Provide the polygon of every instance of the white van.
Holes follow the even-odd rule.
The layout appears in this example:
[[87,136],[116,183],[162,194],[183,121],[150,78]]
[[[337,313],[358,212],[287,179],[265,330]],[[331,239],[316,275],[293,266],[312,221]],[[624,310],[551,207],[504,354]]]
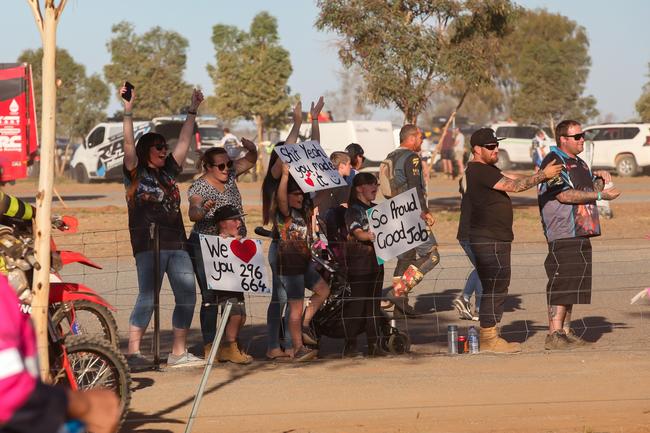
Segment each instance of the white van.
[[[388,154],[396,148],[392,125],[390,121],[349,120],[344,122],[327,122],[319,123],[320,143],[328,156],[335,151],[343,151],[351,143],[359,143],[364,150],[365,161],[363,167],[363,171],[378,171],[379,164],[385,159]],[[311,134],[311,125],[306,123],[301,126],[300,135],[300,140],[308,140]],[[282,135],[286,137],[288,129]]]
[[[123,147],[124,141],[122,122],[105,122],[97,125],[90,131],[83,144],[75,150],[70,163],[72,177],[81,183],[87,183],[93,180],[121,180],[123,176],[122,168],[124,153]],[[149,121],[134,121],[134,134],[136,142],[144,134],[148,132],[156,132],[164,136],[171,150],[175,146],[186,116],[157,117]],[[197,163],[200,155],[197,149],[198,130],[195,125],[195,130],[183,168],[183,176],[197,174]]]
[[[497,137],[506,139],[499,142],[499,159],[497,166],[502,170],[506,170],[516,165],[529,168],[533,165],[531,154],[531,147],[532,141],[540,127],[529,125],[521,125],[511,122],[502,122],[489,126],[494,130]],[[548,128],[542,128],[548,141],[552,143],[551,132]]]

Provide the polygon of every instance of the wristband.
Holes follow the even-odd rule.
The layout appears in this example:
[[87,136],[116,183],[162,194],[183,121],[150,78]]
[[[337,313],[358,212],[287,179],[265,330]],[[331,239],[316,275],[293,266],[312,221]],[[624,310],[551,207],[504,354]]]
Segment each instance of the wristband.
[[192,111],[190,110],[186,113],[192,115],[197,115],[197,111]]
[[123,115],[125,117],[132,117],[133,115],[133,113],[131,112],[124,112]]
[[598,192],[597,195],[597,200],[601,200],[601,192]]

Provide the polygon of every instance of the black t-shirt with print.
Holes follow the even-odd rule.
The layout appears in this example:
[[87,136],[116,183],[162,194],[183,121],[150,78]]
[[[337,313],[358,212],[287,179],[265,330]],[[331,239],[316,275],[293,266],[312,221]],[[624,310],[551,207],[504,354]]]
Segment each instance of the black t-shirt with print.
[[309,245],[311,233],[311,215],[303,209],[298,209],[290,208],[290,216],[285,216],[279,211],[275,214],[274,229],[274,234],[273,238],[279,240],[278,251],[278,271],[279,275],[298,275],[306,273],[311,257],[310,249]]
[[153,245],[150,239],[150,227],[152,222],[156,223],[159,227],[160,250],[176,250],[185,248],[186,238],[180,207],[181,200],[176,178],[181,173],[182,169],[171,154],[166,157],[164,166],[158,170],[148,167],[137,167],[130,171],[123,166],[124,181],[128,211],[129,228],[132,248],[134,256],[139,252],[151,250]]
[[358,201],[353,201],[349,206],[345,213],[345,222],[347,230],[350,235],[350,239],[346,244],[346,266],[349,272],[358,275],[365,275],[372,274],[378,271],[379,269],[373,244],[371,241],[360,241],[353,237],[353,232],[356,230],[369,231],[370,227],[366,211],[376,205],[372,203],[368,205]]
[[469,227],[469,234],[470,240],[477,238],[487,238],[499,241],[512,241],[514,237],[512,232],[513,216],[512,203],[507,193],[494,189],[494,185],[504,176],[496,166],[475,162],[469,162],[465,173],[467,185],[467,190],[465,194],[469,200],[469,204],[471,212]]

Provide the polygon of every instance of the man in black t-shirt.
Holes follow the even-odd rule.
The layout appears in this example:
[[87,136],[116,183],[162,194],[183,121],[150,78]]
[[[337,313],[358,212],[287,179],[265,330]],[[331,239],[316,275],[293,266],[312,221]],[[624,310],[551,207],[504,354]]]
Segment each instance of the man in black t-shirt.
[[512,204],[507,192],[520,192],[531,188],[543,181],[555,177],[561,170],[562,166],[558,164],[551,164],[531,177],[503,174],[495,165],[498,160],[498,139],[491,128],[482,128],[473,133],[470,140],[474,159],[468,163],[465,173],[467,183],[465,197],[470,202],[471,214],[469,221],[469,239],[471,243],[471,249],[476,258],[476,266],[483,289],[479,316],[481,329],[480,334],[481,352],[513,353],[521,351],[519,343],[510,343],[499,337],[496,326],[502,318],[504,302],[508,292],[511,271],[510,262],[513,216]]
[[564,120],[557,125],[556,130],[557,147],[553,146],[541,163],[540,168],[559,162],[565,167],[557,181],[543,183],[538,192],[539,206],[545,235],[548,242],[548,254],[544,265],[548,277],[547,292],[549,331],[545,341],[545,350],[571,349],[585,343],[570,327],[573,304],[589,304],[591,299],[592,253],[590,238],[600,235],[600,224],[596,200],[613,200],[621,194],[615,187],[604,189],[604,184],[611,182],[611,175],[606,171],[597,171],[592,174],[587,163],[577,156],[584,151],[584,134],[580,124],[573,120]]

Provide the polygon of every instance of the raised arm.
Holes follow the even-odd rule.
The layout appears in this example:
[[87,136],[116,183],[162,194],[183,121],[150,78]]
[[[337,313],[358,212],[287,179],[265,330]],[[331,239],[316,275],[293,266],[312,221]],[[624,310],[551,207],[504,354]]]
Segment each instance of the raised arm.
[[185,121],[181,130],[177,144],[172,153],[175,160],[180,166],[182,166],[189,148],[194,130],[194,124],[198,109],[204,98],[202,93],[200,90],[194,89],[192,94],[190,107]]
[[560,174],[563,166],[556,161],[549,164],[543,169],[531,176],[514,179],[508,177],[504,175],[494,186],[494,189],[507,192],[521,192],[529,189],[548,179],[550,179]]
[[136,95],[135,89],[132,89],[132,93],[131,100],[129,101],[124,100],[121,96],[125,94],[127,90],[125,86],[122,86],[120,90],[120,98],[123,102],[124,106],[123,123],[124,147],[123,145],[124,155],[123,164],[127,171],[134,169],[137,165],[138,161],[135,148],[135,144],[133,122],[133,106]]
[[324,99],[322,95],[315,105],[312,101],[310,110],[311,120],[311,140],[320,142],[320,138],[319,123],[318,118],[324,105]]
[[257,162],[258,157],[257,148],[254,142],[243,137],[242,136],[241,141],[244,148],[248,151],[244,158],[241,158],[235,161],[235,165],[236,175],[238,176],[244,173],[254,167]]
[[[302,122],[302,106],[299,100],[293,111],[293,123],[292,128],[290,132],[285,141],[285,145],[294,144],[297,142],[299,135],[300,129]],[[271,173],[274,179],[278,179],[282,174],[282,166],[283,162],[279,157],[271,168]]]
[[288,193],[288,184],[290,173],[288,164],[283,163],[282,168],[282,172],[278,188],[277,193],[278,208],[284,216],[289,216]]
[[194,222],[203,220],[212,207],[214,207],[215,203],[213,200],[206,200],[205,202],[203,197],[199,195],[193,195],[189,197],[189,215],[190,221]]

